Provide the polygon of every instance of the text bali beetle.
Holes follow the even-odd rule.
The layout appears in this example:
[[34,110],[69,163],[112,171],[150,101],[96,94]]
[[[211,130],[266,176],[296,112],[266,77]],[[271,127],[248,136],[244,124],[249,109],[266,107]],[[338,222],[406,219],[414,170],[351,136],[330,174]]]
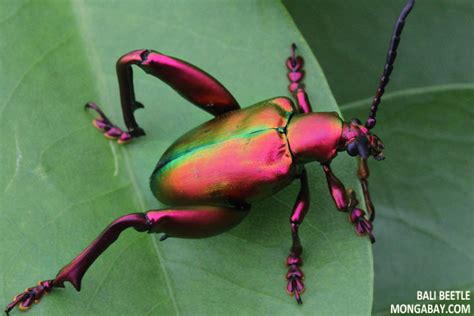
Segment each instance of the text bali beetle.
[[[125,143],[145,134],[134,119],[134,111],[144,106],[136,101],[133,86],[132,65],[136,65],[148,73],[162,80],[193,104],[216,117],[186,133],[167,149],[153,171],[150,183],[151,189],[158,200],[172,206],[168,208],[125,215],[112,222],[89,246],[59,272],[54,279],[43,281],[19,294],[4,310],[7,314],[17,305],[24,310],[57,287],[64,287],[64,282],[69,281],[79,292],[82,279],[88,268],[118,237],[123,230],[131,227],[140,232],[164,233],[160,240],[170,237],[197,238],[208,237],[227,231],[242,221],[250,210],[252,202],[270,196],[295,180],[300,181],[300,189],[290,217],[292,244],[288,258],[287,292],[295,296],[297,303],[302,303],[301,294],[304,290],[301,254],[303,250],[297,233],[309,207],[308,179],[304,164],[316,161],[320,163],[325,174],[331,195],[338,210],[347,212],[359,235],[368,235],[373,243],[372,226],[374,208],[369,195],[367,158],[372,155],[376,160],[382,160],[384,146],[378,137],[370,132],[376,123],[376,112],[392,71],[401,32],[406,18],[414,4],[414,0],[408,0],[395,25],[382,77],[365,124],[356,119],[345,123],[336,112],[313,113],[302,80],[304,74],[302,57],[296,56],[294,43],[286,64],[290,81],[289,90],[294,95],[296,106],[290,99],[283,97],[267,100],[242,109],[232,95],[217,80],[198,68],[181,60],[150,50],[136,50],[122,56],[117,63],[117,70],[123,115],[128,131],[123,131],[111,122],[96,104],[88,103],[85,107],[94,110],[100,115],[92,123],[109,138],[117,138],[119,143]],[[331,170],[330,163],[341,150],[360,157],[358,174],[362,187],[368,214],[358,208],[354,191],[346,189]]]

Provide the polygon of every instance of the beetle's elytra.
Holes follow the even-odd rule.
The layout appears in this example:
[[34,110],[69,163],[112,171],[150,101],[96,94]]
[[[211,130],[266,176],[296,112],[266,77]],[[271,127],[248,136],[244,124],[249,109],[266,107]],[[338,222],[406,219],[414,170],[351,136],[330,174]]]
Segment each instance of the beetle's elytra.
[[[301,294],[304,290],[300,241],[298,230],[308,210],[310,201],[305,164],[316,161],[320,163],[325,174],[330,192],[338,210],[347,212],[359,235],[367,235],[373,242],[372,225],[375,213],[368,189],[368,174],[367,159],[371,156],[382,161],[384,145],[370,130],[376,126],[376,112],[392,71],[401,32],[406,18],[414,4],[414,0],[408,0],[395,25],[383,73],[366,122],[362,124],[357,118],[345,123],[337,113],[313,113],[302,80],[304,76],[302,57],[296,55],[294,43],[286,65],[288,69],[289,89],[296,101],[283,97],[270,99],[242,109],[227,89],[209,74],[186,62],[151,50],[136,50],[122,56],[116,64],[123,115],[127,131],[122,130],[112,123],[95,103],[87,103],[86,108],[94,110],[100,115],[92,122],[106,137],[116,139],[123,144],[145,134],[134,119],[134,111],[144,106],[135,99],[132,71],[132,64],[162,80],[190,102],[214,116],[211,120],[193,129],[174,142],[161,157],[151,175],[150,187],[157,199],[170,206],[169,208],[125,215],[115,220],[81,253],[60,271],[54,279],[43,281],[19,294],[4,310],[7,314],[17,305],[24,310],[57,287],[64,287],[64,282],[69,281],[79,291],[83,276],[92,264],[118,237],[123,230],[131,227],[140,232],[163,233],[161,240],[171,237],[198,238],[207,237],[227,231],[243,220],[250,210],[252,202],[270,196],[295,180],[300,181],[300,188],[290,219],[292,235],[292,246],[288,257],[287,290],[301,304]],[[360,158],[358,176],[362,186],[367,213],[360,209],[353,190],[347,190],[331,171],[330,163],[341,150]]]

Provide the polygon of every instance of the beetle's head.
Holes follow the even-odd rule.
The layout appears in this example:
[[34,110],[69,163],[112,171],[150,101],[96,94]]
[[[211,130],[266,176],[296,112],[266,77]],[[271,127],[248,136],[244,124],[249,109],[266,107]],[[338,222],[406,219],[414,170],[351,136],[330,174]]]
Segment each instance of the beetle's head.
[[350,156],[359,156],[365,159],[372,155],[377,160],[382,160],[385,158],[383,154],[384,145],[380,139],[376,135],[371,133],[369,129],[365,126],[357,119],[353,119],[348,123],[344,123],[343,129],[342,140],[343,150],[347,151]]
[[363,159],[360,161],[366,161],[369,156],[373,156],[377,160],[384,160],[383,152],[384,146],[381,140],[374,134],[370,132],[375,126],[377,122],[376,117],[377,111],[390,76],[392,72],[398,46],[399,46],[400,38],[406,18],[414,6],[415,0],[408,0],[398,18],[394,28],[388,52],[386,61],[381,78],[370,108],[369,115],[364,125],[362,125],[360,120],[356,119],[352,119],[349,123],[344,123],[340,147],[338,150],[346,150],[352,156],[359,156]]

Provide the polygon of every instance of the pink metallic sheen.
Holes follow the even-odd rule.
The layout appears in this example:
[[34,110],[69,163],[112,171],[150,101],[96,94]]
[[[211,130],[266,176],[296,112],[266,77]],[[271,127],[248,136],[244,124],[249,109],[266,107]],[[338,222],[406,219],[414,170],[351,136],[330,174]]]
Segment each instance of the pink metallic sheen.
[[347,211],[348,201],[346,194],[346,191],[341,181],[334,176],[329,165],[323,163],[323,171],[325,172],[327,181],[331,194],[332,198],[334,201],[339,211]]
[[278,98],[260,103],[242,110],[233,112],[205,123],[179,138],[165,153],[160,160],[151,178],[151,190],[161,202],[173,205],[208,204],[246,204],[270,196],[290,183],[294,178],[296,170],[284,130],[293,111],[290,101],[285,98]]
[[[296,44],[291,45],[291,55],[285,62],[288,72],[289,90],[296,102],[284,97],[270,99],[242,109],[227,89],[213,77],[197,67],[179,59],[150,50],[136,50],[121,56],[116,65],[122,111],[127,130],[123,130],[111,122],[99,106],[91,102],[84,107],[94,111],[99,115],[92,124],[108,138],[116,139],[120,145],[146,134],[135,120],[134,111],[145,106],[135,99],[132,65],[161,80],[190,102],[215,117],[193,129],[176,140],[161,157],[150,179],[150,186],[155,196],[170,207],[125,215],[112,222],[86,249],[60,270],[54,279],[42,281],[17,295],[5,309],[7,315],[16,306],[25,311],[55,288],[64,287],[64,282],[70,282],[79,292],[84,274],[98,257],[129,227],[139,232],[161,233],[160,241],[169,237],[204,238],[225,232],[240,223],[248,214],[252,203],[272,195],[295,180],[299,181],[300,189],[289,218],[292,242],[287,259],[286,290],[301,305],[301,295],[305,289],[303,282],[302,259],[303,249],[298,231],[309,209],[310,201],[308,176],[304,164],[316,161],[320,163],[325,174],[330,193],[338,210],[347,211],[358,235],[366,235],[374,242],[372,222],[375,212],[368,190],[368,157],[372,156],[377,160],[383,160],[384,143],[370,131],[375,125],[377,108],[391,72],[405,19],[413,6],[415,0],[409,0],[399,17],[394,30],[384,71],[365,126],[357,118],[344,123],[337,113],[313,113],[309,99],[302,81],[304,77],[303,58],[296,55]],[[354,191],[346,188],[331,170],[330,163],[341,150],[360,159],[358,173],[369,217],[357,206],[358,202]]]
[[149,211],[146,215],[151,224],[150,232],[164,233],[169,236],[173,237],[188,238],[203,238],[213,236],[219,234],[228,230],[240,223],[244,217],[248,214],[248,210],[241,210],[237,211],[231,207],[203,206],[197,206],[193,207],[183,207],[171,209],[153,211]]
[[352,223],[356,222],[356,220],[364,215],[364,212],[360,209],[357,208],[353,210],[350,214],[350,219]]
[[133,85],[132,64],[142,68],[145,72],[158,78],[170,86],[186,99],[197,106],[213,115],[219,115],[229,111],[239,109],[240,107],[235,99],[226,88],[210,75],[198,68],[184,61],[150,50],[137,50],[124,55],[117,61],[116,68],[119,84],[122,109],[125,123],[131,135],[135,137],[144,135],[144,131],[140,128],[135,120],[133,113],[136,109],[144,106],[136,100]]
[[307,212],[309,204],[308,202],[310,202],[308,200],[298,199],[294,207],[294,211],[290,220],[292,221],[290,222],[302,222],[301,218],[305,217],[304,216]]
[[289,91],[293,93],[295,91],[300,87],[300,84],[295,82],[293,82],[289,84],[288,87]]
[[[122,231],[131,227],[140,232],[164,233],[160,241],[170,237],[193,238],[202,238],[219,234],[230,229],[242,221],[248,213],[252,202],[268,197],[285,187],[297,178],[300,182],[300,189],[290,217],[292,243],[287,260],[287,290],[301,304],[301,295],[304,290],[301,254],[303,250],[298,231],[309,208],[310,200],[307,174],[303,164],[316,160],[323,164],[332,196],[339,210],[346,210],[348,205],[343,184],[330,172],[329,163],[341,148],[341,143],[354,142],[346,136],[356,137],[364,131],[356,125],[344,125],[337,113],[311,113],[311,105],[301,82],[303,61],[301,57],[291,56],[289,64],[290,72],[289,77],[296,86],[294,92],[296,106],[288,98],[276,98],[242,109],[224,87],[213,78],[197,68],[182,61],[153,51],[139,50],[122,56],[117,63],[117,68],[124,120],[129,130],[124,131],[112,123],[95,103],[87,103],[86,108],[96,111],[101,116],[92,123],[109,138],[118,138],[119,145],[145,134],[135,121],[133,111],[143,106],[135,100],[131,65],[136,65],[152,75],[161,79],[197,106],[213,114],[215,118],[199,126],[182,136],[166,150],[153,172],[150,183],[154,195],[161,201],[173,206],[168,208],[123,216],[110,224],[89,246],[59,272],[55,279],[46,281],[35,287],[29,288],[15,298],[7,307],[7,314],[16,304],[25,309],[55,287],[64,287],[64,282],[69,281],[79,292],[84,274],[93,263],[119,236]],[[360,234],[370,233],[371,226],[354,212],[356,232]]]
[[368,235],[371,241],[374,243],[375,239],[372,233],[373,227],[373,226],[369,219],[368,221],[365,217],[365,212],[359,208],[355,208],[355,205],[357,205],[357,201],[356,201],[352,210],[349,214],[349,219],[351,222],[355,224],[355,229],[357,234],[361,236]]
[[[294,43],[292,46],[292,53],[290,57],[286,60],[286,65],[289,71],[288,73],[288,77],[291,83],[288,88],[291,93],[295,93],[300,88],[304,93],[304,86],[301,82],[304,76],[304,71],[302,68],[304,61],[301,56],[296,56],[296,46]],[[304,110],[309,106],[306,104],[302,107],[298,99],[298,104],[301,109],[303,113],[309,113]]]
[[122,131],[118,128],[114,127],[110,129],[104,134],[104,135],[109,138],[117,138],[121,136],[122,135]]
[[90,266],[98,257],[105,250],[115,241],[123,230],[132,227],[136,230],[142,232],[148,229],[146,218],[143,214],[137,213],[123,216],[113,222],[103,231],[101,235],[73,260],[69,264],[62,268],[55,278],[53,283],[56,288],[58,286],[63,287],[64,281],[69,281],[80,292],[82,278]]
[[309,101],[308,96],[303,88],[301,88],[296,91],[296,99],[298,104],[302,111],[300,112],[304,113],[308,113],[312,112],[312,110],[311,105]]
[[123,132],[120,136],[119,140],[118,141],[119,144],[124,144],[130,142],[132,140],[132,136],[127,132]]
[[[328,113],[313,113],[302,115],[295,115],[288,127],[288,137],[291,150],[298,161],[303,163],[312,161],[327,162],[336,156],[337,152],[337,146],[340,140],[342,132],[342,121],[336,112]],[[311,133],[306,132],[311,129]]]
[[237,103],[231,94],[216,80],[197,68],[183,61],[155,52],[150,52],[146,59],[141,62],[141,66],[146,72],[163,80],[174,89],[179,91],[190,101],[198,105],[203,109],[214,115],[227,112],[238,107]]
[[290,222],[296,224],[301,224],[305,216],[308,211],[310,204],[309,191],[306,171],[303,171],[301,178],[301,187],[294,205],[292,214],[290,218]]
[[288,77],[291,81],[296,82],[300,81],[303,78],[304,72],[290,72],[288,75]]
[[298,266],[302,265],[302,261],[301,258],[292,256],[289,256],[287,259],[287,263],[285,263],[289,266],[294,265],[298,265]]
[[107,123],[100,119],[94,119],[93,121],[93,125],[98,129],[103,132],[106,130],[107,124]]

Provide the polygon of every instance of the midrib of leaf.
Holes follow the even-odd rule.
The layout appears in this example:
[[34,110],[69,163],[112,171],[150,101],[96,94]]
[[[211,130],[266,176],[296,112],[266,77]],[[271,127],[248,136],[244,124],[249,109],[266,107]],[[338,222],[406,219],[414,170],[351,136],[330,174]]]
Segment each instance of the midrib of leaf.
[[[153,235],[150,234],[149,236],[152,242],[158,259],[159,265],[163,273],[170,297],[177,315],[181,315],[180,314],[173,288],[172,288],[168,272],[164,265],[164,259],[158,246],[156,240]],[[130,177],[131,183],[138,199],[140,209],[144,211],[146,208],[143,197],[140,193],[140,190],[137,184],[135,175],[134,175],[131,167],[130,160],[127,148],[122,148],[123,156],[124,156],[125,164],[128,173]]]
[[[76,18],[76,22],[78,26],[80,36],[82,37],[82,42],[88,53],[86,58],[92,66],[91,69],[96,75],[96,80],[98,88],[97,94],[102,104],[107,97],[103,95],[103,91],[107,91],[106,79],[95,48],[88,43],[91,42],[90,32],[87,27],[85,21],[84,5],[82,0],[69,0],[73,9],[73,14]],[[158,262],[158,265],[162,271],[169,294],[171,300],[174,308],[177,315],[180,315],[178,306],[168,273],[164,265],[164,259],[154,236],[150,234],[149,236],[153,245]],[[121,150],[124,160],[124,164],[130,179],[130,183],[136,195],[138,203],[138,209],[142,211],[146,211],[146,206],[135,176],[132,169],[127,148],[122,147]],[[111,148],[114,158],[114,162],[116,162],[117,148],[116,149],[117,144],[111,144]],[[105,107],[109,108],[108,104],[111,102],[106,102]]]

